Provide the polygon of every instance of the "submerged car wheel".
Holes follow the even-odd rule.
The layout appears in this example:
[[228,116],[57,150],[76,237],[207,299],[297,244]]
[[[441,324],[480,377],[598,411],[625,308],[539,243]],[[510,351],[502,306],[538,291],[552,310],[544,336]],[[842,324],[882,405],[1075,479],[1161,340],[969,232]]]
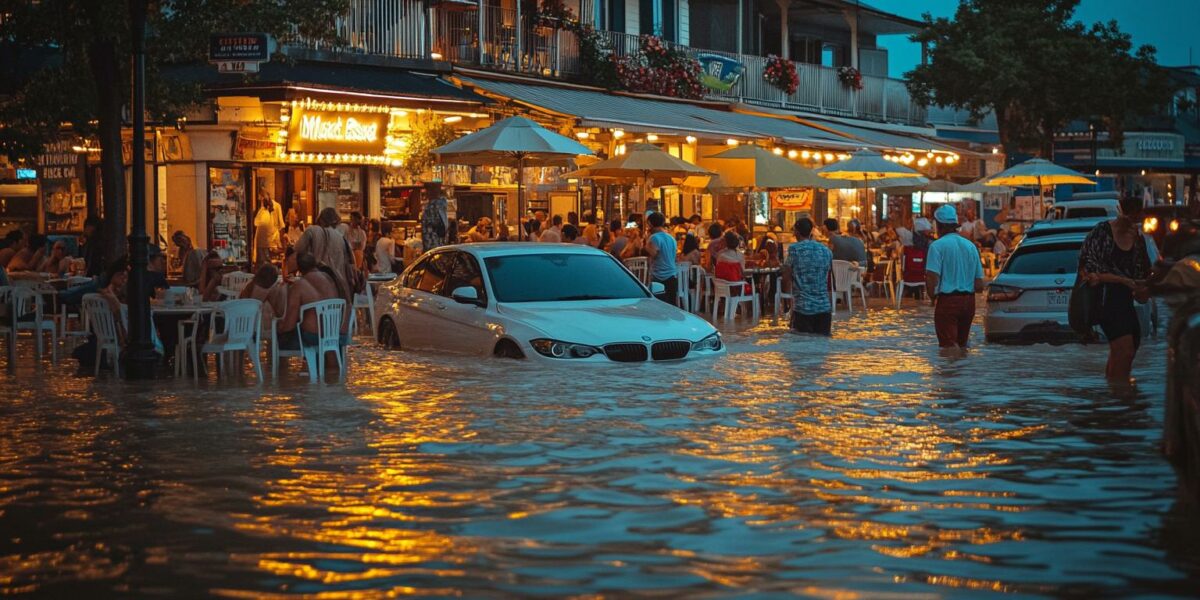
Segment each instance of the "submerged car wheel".
[[524,354],[516,343],[511,340],[505,339],[498,342],[494,350],[494,356],[499,358],[516,359],[524,359]]
[[383,317],[379,324],[378,342],[385,348],[391,350],[399,350],[401,346],[398,333],[395,325],[393,321],[390,317]]

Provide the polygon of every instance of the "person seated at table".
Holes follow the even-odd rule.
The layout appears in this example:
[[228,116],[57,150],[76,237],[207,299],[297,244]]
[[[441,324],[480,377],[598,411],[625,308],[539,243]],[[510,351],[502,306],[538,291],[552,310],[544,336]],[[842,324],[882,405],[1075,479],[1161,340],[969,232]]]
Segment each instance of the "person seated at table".
[[147,281],[148,293],[152,300],[160,300],[164,297],[166,290],[170,287],[166,277],[167,265],[165,253],[156,245],[149,245],[148,250],[148,261],[147,263],[148,275]]
[[608,243],[602,248],[619,259],[620,258],[627,243],[628,239],[625,235],[623,222],[619,219],[613,219],[609,225],[609,238]]
[[280,282],[278,268],[271,264],[264,264],[259,268],[250,284],[245,286],[239,295],[239,299],[255,299],[261,301],[263,306],[262,317],[264,324],[269,324],[276,316],[285,314],[287,307],[287,287]]
[[824,221],[824,229],[828,237],[834,260],[853,262],[862,267],[868,267],[867,253],[865,246],[861,240],[847,235],[842,235],[839,230],[839,224],[836,219],[830,218]]
[[14,271],[12,263],[14,258],[26,245],[26,239],[24,234],[20,229],[16,229],[9,232],[0,243],[0,266],[10,272]]
[[[295,259],[301,276],[289,280],[286,292],[286,309],[278,324],[279,340],[280,346],[287,349],[295,349],[299,347],[298,341],[307,346],[315,346],[319,341],[319,324],[315,311],[307,311],[301,316],[300,307],[311,303],[345,298],[337,278],[332,275],[328,267],[318,265],[314,256],[307,252],[300,252]],[[348,341],[344,317],[341,339],[343,344]],[[344,314],[348,314],[349,307],[344,307]]]
[[568,223],[568,224],[563,225],[561,232],[561,241],[564,243],[584,243],[580,241],[580,233],[578,228],[574,225]]
[[112,263],[105,271],[104,276],[106,283],[96,292],[106,303],[113,314],[117,328],[118,338],[123,347],[126,340],[126,332],[124,320],[122,316],[123,297],[128,280],[128,266],[126,258],[120,258]]
[[504,219],[500,218],[494,224],[494,230],[495,234],[494,241],[501,242],[505,242],[510,241],[510,232],[508,224]]
[[223,262],[218,253],[214,251],[209,251],[205,257],[199,281],[199,289],[202,301],[209,302],[220,301],[220,294],[219,287],[221,284],[223,274],[222,272]]
[[699,242],[694,232],[690,231],[685,234],[680,255],[677,262],[686,262],[692,265],[700,265],[701,254]]
[[632,223],[633,227],[625,227],[624,232],[625,236],[628,240],[619,258],[623,260],[627,259],[646,256],[644,248],[645,241],[643,235],[640,224]]
[[172,234],[172,241],[178,249],[178,257],[182,271],[182,285],[190,287],[199,287],[206,255],[203,249],[195,248],[192,241],[181,229]]
[[755,254],[755,258],[759,267],[772,268],[776,268],[780,266],[782,262],[781,248],[773,234],[767,234],[760,242],[758,251]]
[[[713,272],[716,279],[732,282],[739,282],[744,280],[745,257],[739,250],[740,239],[734,230],[730,230],[724,233],[722,249],[717,253]],[[745,293],[746,287],[744,283],[740,286],[731,286],[731,293],[740,294]]]
[[716,257],[724,248],[724,243],[723,239],[724,233],[724,227],[719,223],[714,223],[709,226],[707,230],[709,241],[706,251],[707,260],[706,269],[709,273],[712,273],[716,263]]
[[44,259],[46,248],[47,239],[46,235],[36,234],[28,237],[29,243],[24,245],[12,258],[7,268],[11,271],[37,271]]
[[1010,231],[1006,228],[1001,227],[996,233],[996,238],[992,249],[997,258],[1000,259],[1006,256],[1012,246],[1012,237]]
[[49,273],[57,277],[62,277],[65,272],[69,269],[71,258],[67,255],[65,242],[61,240],[57,240],[53,244],[49,255],[46,256],[36,270],[42,273]]
[[469,242],[476,243],[491,241],[493,236],[492,220],[487,217],[481,217],[475,226],[470,229],[467,234]]

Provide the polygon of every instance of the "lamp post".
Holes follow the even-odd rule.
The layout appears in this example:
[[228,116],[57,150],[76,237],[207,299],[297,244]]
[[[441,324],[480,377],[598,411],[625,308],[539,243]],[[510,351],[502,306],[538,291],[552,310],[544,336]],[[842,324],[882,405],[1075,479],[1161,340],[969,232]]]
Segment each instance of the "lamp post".
[[129,0],[133,48],[132,83],[132,145],[131,232],[128,238],[131,270],[128,283],[127,300],[129,307],[129,337],[126,355],[125,372],[127,379],[148,379],[153,377],[158,357],[151,339],[151,317],[149,300],[148,253],[148,238],[145,228],[146,213],[145,150],[145,32],[147,0]]

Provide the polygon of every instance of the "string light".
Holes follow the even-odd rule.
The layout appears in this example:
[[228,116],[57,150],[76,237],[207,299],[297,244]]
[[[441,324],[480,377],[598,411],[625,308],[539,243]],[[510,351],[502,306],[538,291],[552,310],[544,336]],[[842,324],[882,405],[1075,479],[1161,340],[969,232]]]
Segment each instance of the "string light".
[[925,167],[928,163],[929,162],[927,158],[921,157],[917,162],[918,166],[921,167]]
[[773,149],[773,153],[780,156],[784,154],[784,150],[780,147],[776,147]]
[[801,158],[805,160],[809,159],[811,155],[810,151],[806,150],[805,150],[800,153]]
[[697,138],[695,136],[689,135],[687,136],[686,137],[686,141],[690,144],[694,144],[697,142]]
[[655,134],[651,133],[646,135],[646,140],[649,142],[654,142],[658,140],[658,136]]
[[576,132],[575,136],[579,139],[583,140],[588,138],[590,134],[589,133],[584,131]]
[[616,130],[612,130],[612,137],[615,139],[621,139],[625,134],[624,130],[618,129],[614,129]]
[[794,159],[797,157],[798,153],[795,149],[790,149],[787,154],[789,159]]
[[738,140],[732,138],[728,138],[725,143],[729,146],[736,146],[739,144]]

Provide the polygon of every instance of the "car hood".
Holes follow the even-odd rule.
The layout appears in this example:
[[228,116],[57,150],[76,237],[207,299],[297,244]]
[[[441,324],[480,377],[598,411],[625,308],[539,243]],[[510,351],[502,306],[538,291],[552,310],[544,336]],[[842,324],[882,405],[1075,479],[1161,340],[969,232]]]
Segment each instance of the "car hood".
[[541,303],[499,303],[496,311],[504,317],[520,322],[548,338],[577,343],[599,345],[617,342],[636,342],[670,340],[698,341],[717,331],[714,327],[701,318],[653,298],[637,299],[605,300]]

